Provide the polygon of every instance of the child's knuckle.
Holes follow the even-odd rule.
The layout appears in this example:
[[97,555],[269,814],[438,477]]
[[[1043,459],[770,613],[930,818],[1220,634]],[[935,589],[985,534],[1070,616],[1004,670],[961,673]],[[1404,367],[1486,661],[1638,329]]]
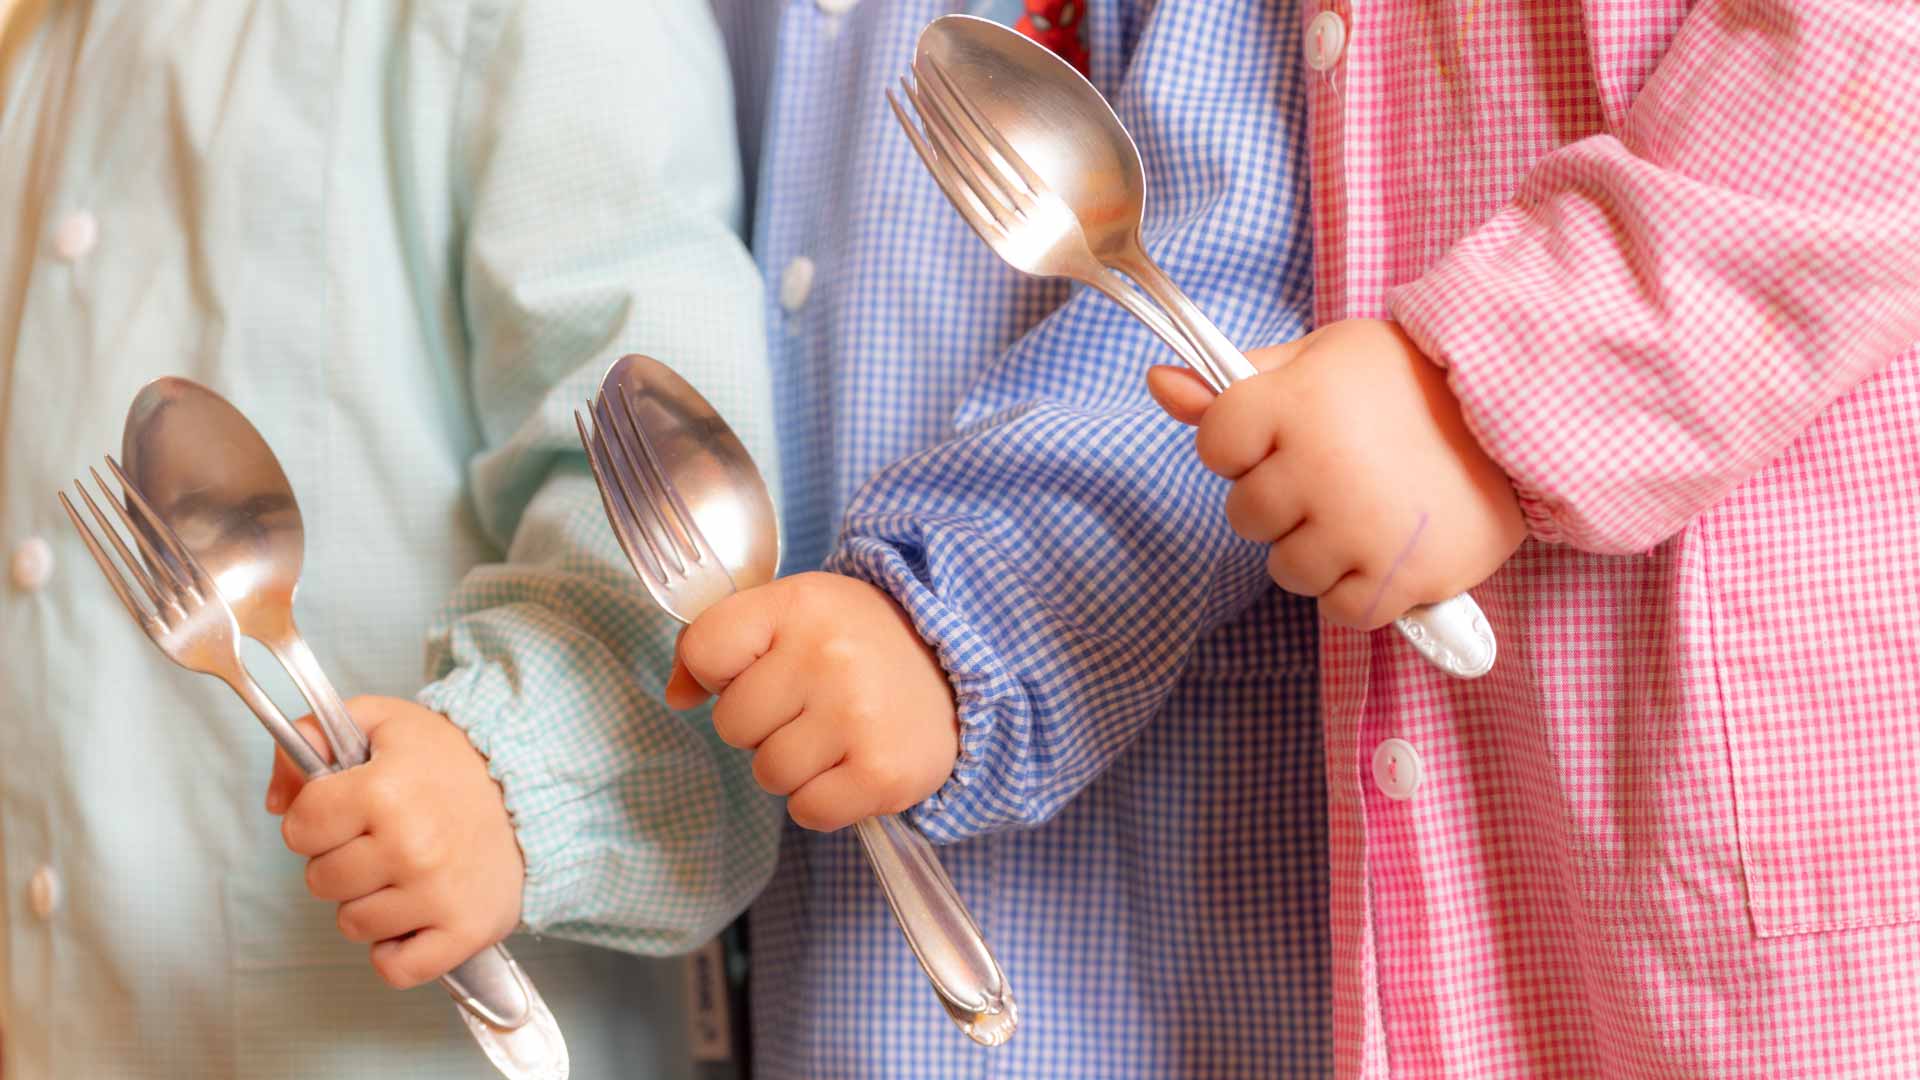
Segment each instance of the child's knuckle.
[[683,632],[677,643],[677,653],[681,663],[696,680],[701,680],[711,669],[717,631],[705,623],[696,622]]
[[1285,579],[1291,579],[1297,569],[1294,564],[1289,548],[1282,544],[1277,543],[1269,545],[1266,560],[1267,574],[1277,583]]
[[442,861],[444,850],[435,831],[425,827],[417,827],[396,834],[394,841],[394,856],[401,870],[414,875],[422,874],[437,868]]
[[1357,597],[1359,590],[1335,591],[1321,598],[1319,605],[1321,613],[1328,621],[1342,627],[1357,629],[1362,620],[1363,610]]
[[822,637],[817,644],[815,658],[821,669],[851,687],[859,687],[865,680],[844,678],[848,674],[859,671],[864,663],[871,662],[871,654],[849,635],[835,632]]
[[284,844],[291,850],[297,853],[303,852],[303,846],[307,832],[305,815],[291,810],[281,820],[281,833]]
[[711,714],[711,720],[717,736],[726,744],[741,749],[752,749],[753,742],[749,735],[748,719],[737,696],[722,694],[715,702]]
[[805,612],[811,612],[834,603],[839,582],[835,575],[819,571],[810,571],[790,577],[787,598],[789,606]]
[[1195,452],[1202,464],[1211,471],[1218,472],[1222,471],[1225,459],[1225,440],[1230,433],[1216,420],[1217,411],[1211,411],[1202,420],[1195,433]]
[[398,990],[410,989],[420,981],[412,976],[410,964],[400,950],[390,950],[375,956],[373,963],[377,974],[390,988]]
[[823,832],[831,831],[835,828],[834,817],[824,805],[819,804],[818,800],[801,797],[796,797],[789,800],[788,811],[790,818],[799,826],[810,831]]
[[907,787],[910,772],[906,765],[893,754],[873,754],[856,763],[856,774],[863,789],[881,800],[888,800]]
[[790,794],[791,786],[785,783],[786,771],[783,767],[785,763],[766,752],[755,753],[751,763],[752,774],[761,788],[776,796]]
[[362,785],[361,796],[370,815],[379,818],[398,817],[409,803],[408,786],[389,770],[375,771],[365,778]]
[[1242,484],[1234,487],[1230,492],[1225,505],[1225,515],[1230,528],[1237,536],[1250,541],[1259,542],[1268,538],[1262,524],[1264,515],[1259,505],[1257,493],[1250,490]]

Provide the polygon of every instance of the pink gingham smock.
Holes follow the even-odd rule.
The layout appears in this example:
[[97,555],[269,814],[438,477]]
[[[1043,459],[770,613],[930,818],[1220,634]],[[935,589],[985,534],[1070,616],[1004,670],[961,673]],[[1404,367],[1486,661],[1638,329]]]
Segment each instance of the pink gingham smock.
[[[1337,1072],[1342,1077],[1916,1077],[1920,1068],[1920,358],[1908,346],[1920,337],[1920,2],[1907,0],[1308,0],[1304,11],[1312,111],[1318,319],[1393,316],[1449,375],[1475,433],[1521,489],[1535,538],[1475,593],[1501,636],[1500,662],[1484,681],[1460,684],[1430,670],[1392,633],[1326,632],[1323,649],[1330,797]],[[1385,739],[1405,740],[1384,783],[1375,779],[1375,753]]]

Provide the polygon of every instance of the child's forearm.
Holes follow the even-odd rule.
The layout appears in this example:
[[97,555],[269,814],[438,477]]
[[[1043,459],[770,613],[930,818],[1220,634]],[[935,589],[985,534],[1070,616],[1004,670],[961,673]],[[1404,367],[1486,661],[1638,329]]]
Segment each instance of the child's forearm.
[[1475,434],[1517,483],[1537,535],[1601,552],[1639,551],[1661,541],[1771,460],[1829,405],[1920,337],[1920,124],[1910,104],[1920,98],[1920,26],[1900,4],[1823,5],[1779,0],[1769,4],[1701,3],[1634,104],[1618,134],[1575,143],[1543,159],[1508,207],[1459,244],[1433,271],[1392,295],[1392,311],[1422,350],[1445,366]]
[[678,629],[639,592],[617,546],[599,519],[600,501],[589,478],[569,474],[550,482],[526,512],[510,563],[476,570],[456,592],[429,645],[434,682],[419,697],[468,731],[502,788],[528,868],[521,921],[537,931],[637,952],[672,953],[695,948],[746,907],[772,873],[780,829],[780,804],[757,790],[744,756],[719,741],[704,715],[674,715],[658,702]]
[[[1177,687],[1198,642],[1272,590],[1262,570],[1262,549],[1235,539],[1220,520],[1220,489],[1204,475],[1187,434],[1150,411],[1089,412],[1043,405],[967,435],[884,473],[862,492],[849,512],[843,545],[828,566],[886,588],[909,613],[952,677],[961,723],[961,756],[952,781],[914,814],[929,835],[946,842],[1046,821],[1059,811],[1128,748]],[[1300,632],[1285,647],[1252,659],[1250,671],[1312,679],[1311,607],[1299,606]]]
[[451,183],[463,206],[460,290],[464,385],[481,444],[467,468],[476,515],[506,552],[506,565],[477,568],[458,588],[429,646],[431,685],[421,699],[467,730],[500,783],[527,861],[522,921],[538,929],[645,952],[693,948],[741,909],[770,875],[779,831],[779,804],[758,794],[742,756],[719,741],[703,717],[673,716],[658,702],[678,628],[646,600],[609,530],[571,417],[615,358],[642,351],[673,365],[726,416],[769,472],[772,435],[758,276],[734,229],[741,198],[724,57],[700,0],[629,5],[547,5],[476,25]]

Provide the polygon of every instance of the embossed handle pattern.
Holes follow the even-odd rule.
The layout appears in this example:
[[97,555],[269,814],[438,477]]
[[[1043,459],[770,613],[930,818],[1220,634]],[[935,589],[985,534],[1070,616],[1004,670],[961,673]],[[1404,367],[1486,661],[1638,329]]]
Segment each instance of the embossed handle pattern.
[[1491,670],[1497,654],[1497,643],[1484,614],[1470,594],[1462,593],[1446,601],[1413,609],[1396,621],[1395,627],[1425,658],[1451,675],[1464,679],[1478,678]]
[[974,1042],[988,1046],[1003,1044],[1017,1027],[1017,1007],[1004,975],[929,842],[913,825],[895,814],[858,821],[855,829],[888,903],[911,948],[950,1016]]

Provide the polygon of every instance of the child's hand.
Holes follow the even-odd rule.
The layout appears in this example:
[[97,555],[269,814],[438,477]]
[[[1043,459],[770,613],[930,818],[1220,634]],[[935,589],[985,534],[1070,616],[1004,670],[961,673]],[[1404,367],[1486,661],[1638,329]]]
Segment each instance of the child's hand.
[[804,828],[830,832],[874,815],[903,811],[940,789],[958,757],[958,726],[953,693],[943,669],[902,610],[885,592],[857,580],[823,572],[793,576],[731,596],[711,608],[683,632],[666,697],[669,706],[691,709],[717,691],[713,720],[718,735],[730,745],[755,750],[752,769],[760,785],[773,794],[787,796],[790,816]]
[[[347,940],[371,944],[371,964],[387,983],[402,990],[434,979],[510,934],[519,921],[524,864],[499,788],[465,734],[444,717],[410,701],[366,696],[348,702],[348,709],[372,743],[372,760],[362,766],[306,784],[284,754],[278,754],[266,802],[271,812],[286,808],[281,832],[290,850],[310,858],[305,879],[314,897],[339,904],[338,925]],[[312,721],[301,721],[312,742],[327,753]]]
[[1417,605],[1446,599],[1488,578],[1523,542],[1527,528],[1510,482],[1469,433],[1443,373],[1390,321],[1351,319],[1332,324],[1296,342],[1247,354],[1264,373],[1213,399],[1204,384],[1184,369],[1156,368],[1148,375],[1153,396],[1175,418],[1198,426],[1196,448],[1207,468],[1235,482],[1225,504],[1229,524],[1241,537],[1271,544],[1267,568],[1275,583],[1290,592],[1319,598],[1321,614],[1336,624],[1363,629],[1382,627]]

